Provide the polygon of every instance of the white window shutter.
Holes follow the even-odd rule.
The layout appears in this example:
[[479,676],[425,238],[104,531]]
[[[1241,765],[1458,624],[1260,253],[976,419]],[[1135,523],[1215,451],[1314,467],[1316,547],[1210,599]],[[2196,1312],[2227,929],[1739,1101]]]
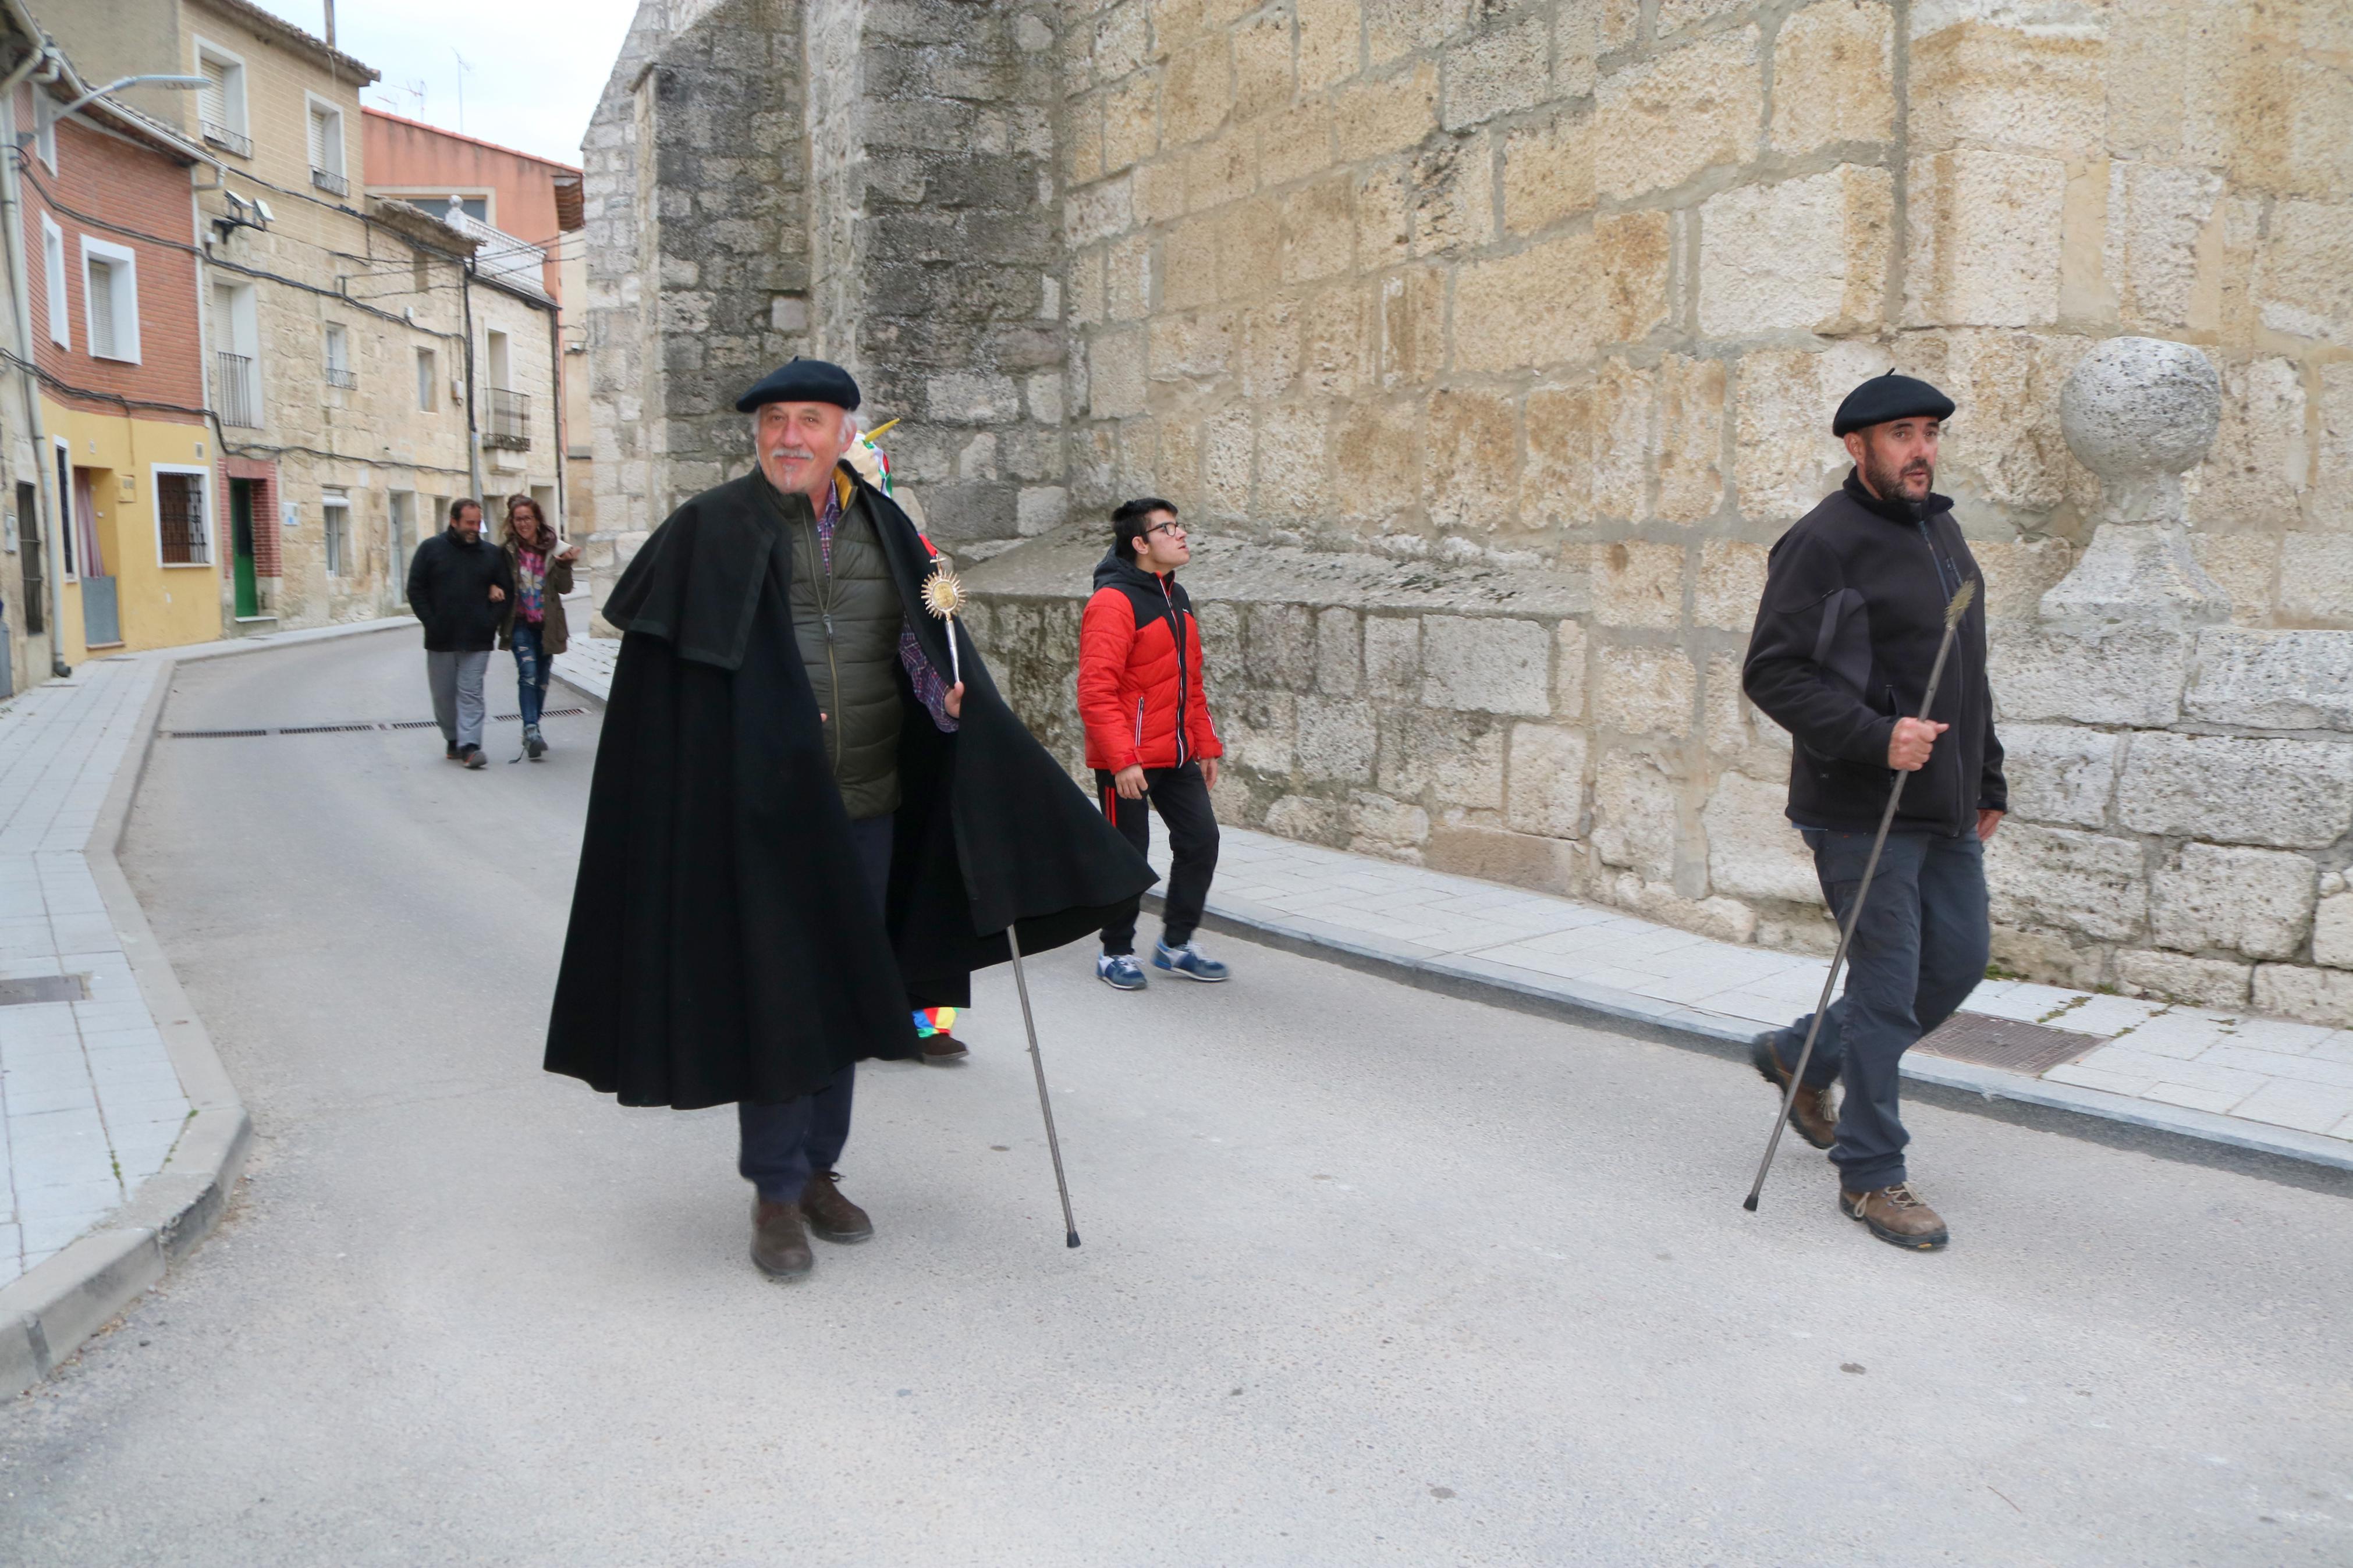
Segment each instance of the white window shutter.
[[92,337],[90,352],[99,357],[114,357],[118,353],[114,268],[109,262],[91,260],[87,264],[87,285],[90,291],[89,315]]
[[328,114],[314,106],[310,112],[310,163],[311,167],[323,170],[331,168],[325,159],[331,126]]
[[227,67],[218,62],[206,59],[200,61],[201,73],[205,79],[205,86],[199,90],[199,115],[204,122],[225,129],[230,129],[228,116]]

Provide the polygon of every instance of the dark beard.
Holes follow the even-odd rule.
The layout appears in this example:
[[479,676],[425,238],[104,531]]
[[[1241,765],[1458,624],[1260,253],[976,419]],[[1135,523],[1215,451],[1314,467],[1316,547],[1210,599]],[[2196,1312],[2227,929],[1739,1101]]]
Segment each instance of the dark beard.
[[[1864,466],[1863,476],[1870,489],[1876,494],[1888,500],[1907,501],[1912,500],[1904,489],[1901,469],[1883,463],[1874,450]],[[1934,487],[1934,467],[1929,465],[1926,475],[1926,489],[1932,491]]]

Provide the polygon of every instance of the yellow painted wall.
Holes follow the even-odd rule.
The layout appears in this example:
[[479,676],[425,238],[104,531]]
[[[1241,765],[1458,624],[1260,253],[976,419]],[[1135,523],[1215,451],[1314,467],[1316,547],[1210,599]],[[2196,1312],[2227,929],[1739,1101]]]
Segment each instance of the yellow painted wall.
[[[53,444],[59,437],[70,443],[70,466],[96,470],[93,498],[99,516],[96,531],[107,568],[118,581],[121,648],[100,648],[99,655],[213,641],[223,636],[223,559],[230,547],[225,501],[206,426],[76,410],[44,398],[44,420]],[[209,564],[164,566],[155,506],[154,463],[204,468]],[[79,582],[61,582],[60,654],[69,665],[88,658]],[[129,500],[123,499],[120,479],[127,473],[132,480]]]

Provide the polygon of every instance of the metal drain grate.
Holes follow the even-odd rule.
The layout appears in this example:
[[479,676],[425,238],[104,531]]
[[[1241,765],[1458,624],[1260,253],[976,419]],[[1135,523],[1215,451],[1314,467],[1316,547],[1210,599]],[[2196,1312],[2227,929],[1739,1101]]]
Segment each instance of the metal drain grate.
[[1945,1058],[2038,1076],[2052,1068],[2073,1060],[2106,1042],[2106,1037],[1963,1011],[1919,1043],[1917,1048]]
[[[395,721],[361,721],[259,728],[175,730],[160,731],[168,738],[258,738],[274,736],[426,730],[436,728],[438,721],[429,719]],[[580,707],[543,709],[543,718],[582,716],[589,710]],[[491,715],[495,721],[512,721],[521,719],[519,711]]]
[[83,1001],[90,998],[88,973],[0,980],[0,1006]]

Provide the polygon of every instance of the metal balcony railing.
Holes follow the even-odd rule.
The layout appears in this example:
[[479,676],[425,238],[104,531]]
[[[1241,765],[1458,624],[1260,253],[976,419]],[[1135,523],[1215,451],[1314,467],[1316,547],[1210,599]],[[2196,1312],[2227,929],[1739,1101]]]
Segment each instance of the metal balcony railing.
[[325,372],[325,378],[329,385],[348,390],[356,388],[357,381],[355,371],[348,368],[330,365]]
[[482,437],[484,447],[522,451],[531,449],[529,395],[493,387],[488,393],[488,426]]
[[209,120],[200,121],[201,133],[205,141],[242,157],[250,158],[252,152],[252,144],[249,137],[227,126]]
[[342,174],[313,166],[311,171],[311,179],[313,185],[339,197],[347,195],[349,192],[348,180]]
[[259,428],[259,396],[254,362],[250,357],[219,351],[216,356],[219,418],[224,426]]

